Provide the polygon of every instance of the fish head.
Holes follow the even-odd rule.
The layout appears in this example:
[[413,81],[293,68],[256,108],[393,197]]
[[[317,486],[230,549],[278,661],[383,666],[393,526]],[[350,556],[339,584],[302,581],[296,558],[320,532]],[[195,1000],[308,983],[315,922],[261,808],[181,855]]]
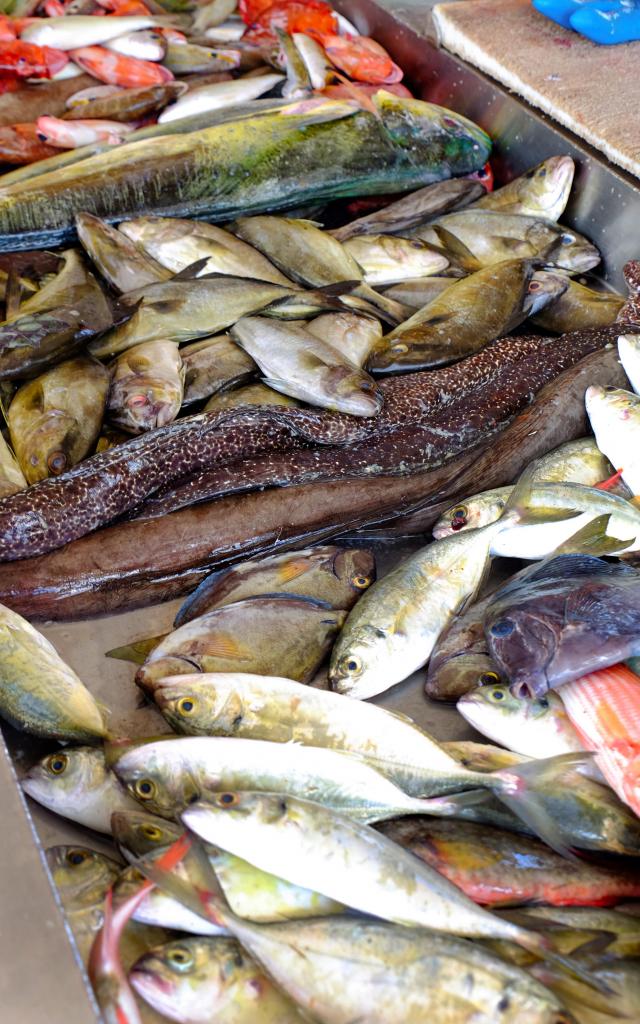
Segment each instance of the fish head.
[[273,793],[228,790],[209,793],[205,802],[196,802],[183,810],[180,817],[183,824],[205,842],[237,856],[245,857],[252,844],[257,841],[268,845],[270,838],[288,831],[293,835],[308,822],[309,808],[308,802]]
[[371,417],[379,414],[383,405],[383,396],[374,380],[364,371],[354,365],[336,365],[328,367],[326,372],[328,391],[336,396],[336,406],[340,411],[354,416]]
[[639,377],[640,347],[640,334],[623,334],[618,339],[618,352],[625,372],[632,382],[637,381]]
[[551,265],[576,273],[582,273],[597,265],[600,261],[601,257],[597,248],[585,238],[571,229],[566,227],[559,230],[555,240],[547,250],[542,249],[541,252]]
[[[156,1010],[172,1020],[194,1024],[206,1024],[225,1011],[232,999],[237,1004],[242,993],[237,990],[238,985],[251,987],[251,982],[266,983],[256,965],[248,958],[235,940],[222,937],[211,939],[185,935],[180,939],[154,949],[139,959],[132,968],[130,978],[134,990]],[[252,999],[257,1012],[260,983]]]
[[376,579],[376,571],[375,558],[372,551],[365,549],[338,548],[332,562],[332,571],[338,580],[348,585],[357,595],[366,591]]
[[509,488],[501,488],[479,494],[451,507],[438,519],[433,528],[433,537],[438,540],[465,530],[480,528],[498,520],[504,511],[509,494]]
[[182,829],[166,820],[144,811],[136,812],[117,811],[111,815],[111,826],[112,834],[117,845],[122,848],[126,856],[142,857],[168,846],[182,835]]
[[461,115],[446,108],[417,99],[399,97],[382,89],[375,93],[372,99],[380,114],[386,131],[396,145],[415,151],[425,144],[430,148],[432,160],[434,146],[441,150],[442,156],[456,164],[460,159],[468,161],[471,171],[480,168],[487,160],[491,150],[491,139],[480,127]]
[[41,388],[33,388],[32,412],[37,416],[25,431],[21,441],[22,459],[28,483],[36,483],[51,476],[59,476],[72,466],[72,452],[81,434],[80,425],[75,417],[66,411],[59,409],[44,408],[44,399]]
[[586,390],[585,399],[587,413],[600,450],[612,461],[616,470],[620,469],[630,471],[638,457],[635,435],[640,417],[640,398],[630,391],[610,386],[592,385]]
[[[331,690],[357,698],[380,692],[388,687],[388,679],[386,666],[390,660],[400,673],[403,660],[407,659],[407,645],[403,636],[391,630],[386,630],[362,621],[358,626],[344,630],[333,650],[329,670],[329,679]],[[413,658],[409,669],[400,678],[406,678],[414,669]]]
[[169,387],[166,380],[158,379],[151,376],[141,376],[125,388],[120,396],[114,394],[110,404],[115,405],[117,398],[121,412],[112,417],[113,421],[122,425],[137,434],[164,426],[172,422],[179,410],[181,397],[174,388]]
[[130,747],[114,760],[112,769],[129,794],[148,812],[164,818],[173,819],[178,811],[201,796],[201,789],[192,773],[184,763],[179,751],[169,749],[179,737],[156,742],[142,743]]
[[183,734],[220,733],[231,736],[242,721],[244,709],[240,695],[225,685],[225,673],[221,673],[222,678],[218,686],[215,681],[219,673],[210,676],[212,681],[202,685],[196,676],[171,676],[160,679],[154,690],[154,699],[162,714],[176,732]]
[[531,699],[520,699],[511,693],[508,684],[495,682],[483,685],[461,697],[457,703],[457,708],[466,720],[482,734],[499,743],[508,743],[514,749],[520,749],[515,746],[514,729],[527,728],[534,722],[554,716],[555,702],[560,700],[553,694]]
[[443,700],[455,700],[480,686],[490,686],[502,681],[496,665],[487,654],[464,652],[455,656],[448,658],[439,665],[429,669],[426,686],[427,695]]
[[65,809],[82,799],[85,793],[99,789],[104,784],[107,774],[104,756],[99,749],[87,747],[70,747],[48,755],[30,769],[22,779],[21,786],[28,795],[61,814],[65,814]]
[[82,846],[61,845],[48,848],[45,853],[49,871],[66,907],[78,910],[85,906],[93,906],[95,902],[103,898],[106,890],[121,870],[116,862],[96,851]]
[[519,607],[504,608],[499,604],[494,608],[490,608],[485,619],[485,634],[491,656],[510,683],[514,697],[543,696],[550,686],[546,671],[557,653],[561,630],[556,622],[542,613],[537,614],[535,608]]
[[529,317],[535,315],[547,306],[556,301],[569,287],[569,279],[560,273],[553,273],[549,271],[536,271],[529,282],[523,308]]
[[557,220],[564,210],[568,199],[574,177],[575,165],[570,156],[555,156],[544,161],[523,175],[521,189],[527,208],[550,220]]

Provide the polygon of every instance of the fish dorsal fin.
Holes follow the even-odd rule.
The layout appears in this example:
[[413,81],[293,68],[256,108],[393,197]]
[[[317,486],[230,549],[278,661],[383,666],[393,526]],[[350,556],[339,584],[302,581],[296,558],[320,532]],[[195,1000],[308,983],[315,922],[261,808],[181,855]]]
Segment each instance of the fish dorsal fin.
[[[433,227],[444,248],[457,258],[465,269],[471,271],[480,270],[482,265],[467,246],[454,234],[447,229],[436,223]],[[433,249],[437,251],[437,247],[433,246]]]
[[622,563],[609,563],[596,556],[584,554],[568,554],[559,555],[542,564],[526,578],[527,585],[533,581],[550,580],[564,577],[625,576],[631,576],[638,575],[637,570]]
[[199,272],[205,268],[208,262],[209,257],[204,257],[190,264],[177,273],[171,278],[172,282],[191,280],[198,277]]

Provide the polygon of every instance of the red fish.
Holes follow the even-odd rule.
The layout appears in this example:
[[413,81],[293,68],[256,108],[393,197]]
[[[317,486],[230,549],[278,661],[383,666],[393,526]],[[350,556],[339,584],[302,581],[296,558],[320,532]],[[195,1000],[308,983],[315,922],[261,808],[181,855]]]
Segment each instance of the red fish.
[[337,21],[331,7],[322,0],[277,0],[273,4],[262,10],[242,39],[255,44],[271,42],[277,42],[276,29],[289,33],[305,33],[311,35],[316,31],[321,36],[332,36],[338,29]]
[[13,19],[5,15],[0,15],[0,43],[9,42],[17,38],[17,33]]
[[111,14],[118,16],[141,15],[151,15],[153,11],[141,0],[96,0],[100,5]]
[[380,85],[400,82],[403,77],[403,71],[391,58],[385,49],[374,40],[364,36],[344,36],[323,32],[312,27],[308,33],[322,45],[331,63],[357,81]]
[[43,7],[47,17],[53,17],[64,16],[66,12],[64,5],[60,0],[45,0]]
[[16,39],[11,41],[0,42],[0,76],[7,77],[12,75],[21,78],[50,78],[65,67],[69,60],[68,54],[50,47],[36,45]]
[[[343,83],[326,86],[322,91],[323,95],[336,99],[354,99],[354,93]],[[402,83],[391,83],[383,87],[385,91],[403,98],[413,98],[411,93]],[[368,83],[359,82],[357,88],[358,91],[371,97],[380,91],[381,86]],[[397,195],[392,198],[396,199]]]
[[494,176],[492,168],[488,161],[481,170],[465,176],[470,179],[478,181],[483,185],[487,192],[492,192],[494,188]]
[[560,692],[566,711],[586,748],[597,753],[595,760],[612,789],[640,817],[640,678],[622,663],[589,674],[564,685]]
[[46,144],[38,137],[36,124],[30,123],[20,123],[13,125],[0,127],[0,163],[5,163],[17,165],[24,165],[56,155],[59,151],[52,146]]
[[157,85],[173,79],[171,71],[160,64],[122,55],[100,46],[86,46],[70,52],[71,58],[84,70],[106,84],[113,84],[128,88]]

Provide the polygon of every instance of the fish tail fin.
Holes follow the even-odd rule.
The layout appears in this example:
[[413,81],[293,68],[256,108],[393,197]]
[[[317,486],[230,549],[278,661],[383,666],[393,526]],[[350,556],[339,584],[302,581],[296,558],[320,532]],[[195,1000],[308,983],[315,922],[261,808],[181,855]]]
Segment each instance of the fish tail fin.
[[594,485],[596,489],[607,491],[611,489],[620,482],[624,469],[619,469],[612,475],[606,479]]
[[[191,834],[185,833],[158,859],[133,859],[132,864],[151,882],[199,916],[219,926],[225,927],[227,917],[232,913],[221,885],[201,844]],[[188,881],[175,874],[174,867],[183,860],[188,872]],[[166,857],[173,851],[172,857]]]
[[624,275],[629,293],[629,297],[618,313],[616,318],[616,322],[636,325],[640,326],[640,260],[631,260],[626,263],[624,267]]
[[579,859],[574,851],[568,847],[557,824],[548,814],[540,795],[569,768],[575,768],[591,762],[593,754],[585,751],[579,751],[544,759],[530,761],[491,773],[493,779],[498,780],[493,792],[515,815],[549,846],[564,858],[578,862]]
[[532,965],[528,969],[536,978],[559,995],[563,1001],[567,998],[572,1006],[582,1006],[605,1014],[612,1019],[633,1020],[615,1005],[615,998],[619,993],[603,980],[596,977],[592,968],[598,963],[592,958],[580,964],[571,958],[552,952],[547,952],[541,962]]

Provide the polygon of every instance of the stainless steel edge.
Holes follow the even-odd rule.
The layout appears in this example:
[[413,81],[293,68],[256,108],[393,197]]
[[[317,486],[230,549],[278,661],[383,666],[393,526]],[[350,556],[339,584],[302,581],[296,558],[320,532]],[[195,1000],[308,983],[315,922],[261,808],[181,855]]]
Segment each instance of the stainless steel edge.
[[571,155],[577,163],[576,179],[563,221],[585,235],[599,247],[603,255],[603,266],[598,270],[612,286],[624,290],[623,265],[630,259],[640,257],[640,181],[609,162],[601,154],[470,65],[434,45],[430,2],[405,0],[337,0],[336,6],[365,34],[376,37],[405,71],[407,79],[417,96],[464,114],[482,126],[494,140],[492,162],[498,181],[505,182],[522,173],[546,157],[561,154]]

